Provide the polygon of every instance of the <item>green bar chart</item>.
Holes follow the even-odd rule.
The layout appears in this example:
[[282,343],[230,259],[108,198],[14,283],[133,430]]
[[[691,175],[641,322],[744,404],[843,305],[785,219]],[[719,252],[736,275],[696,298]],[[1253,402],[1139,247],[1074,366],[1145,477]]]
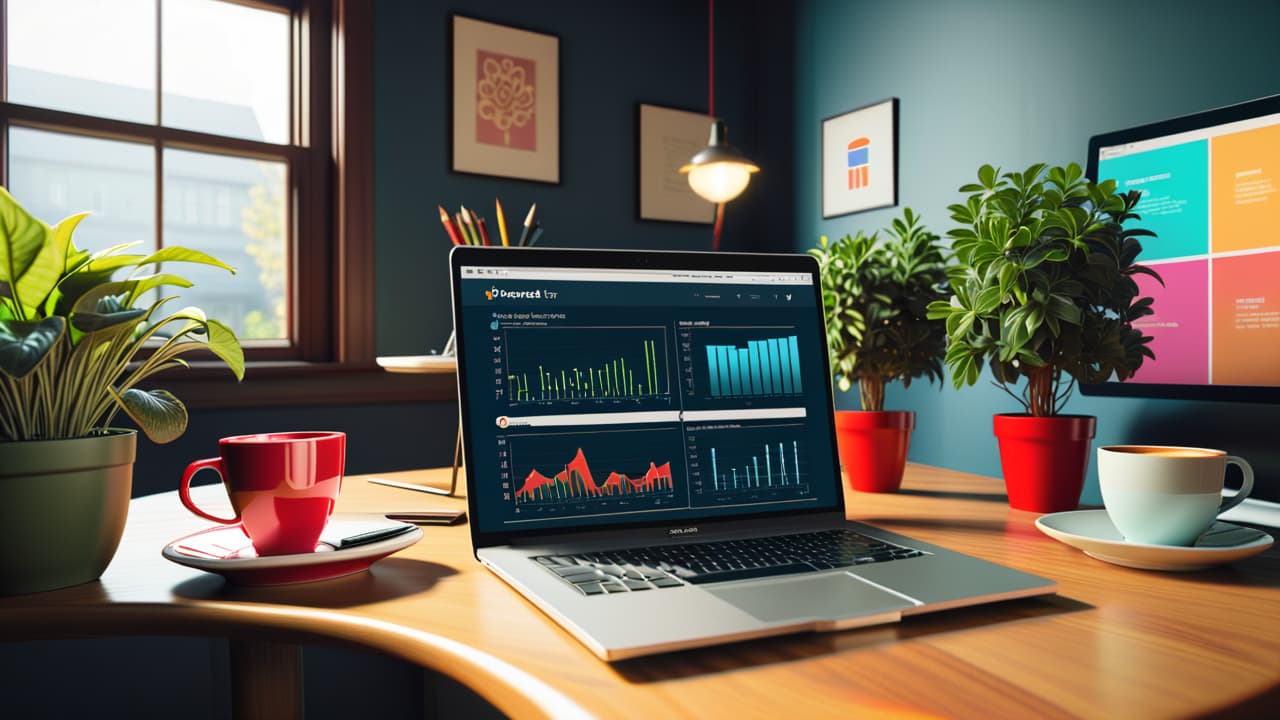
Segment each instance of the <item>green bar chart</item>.
[[506,375],[507,396],[511,403],[597,400],[640,400],[667,397],[669,393],[665,331],[660,327],[601,326],[592,328],[568,327],[510,329],[506,334]]

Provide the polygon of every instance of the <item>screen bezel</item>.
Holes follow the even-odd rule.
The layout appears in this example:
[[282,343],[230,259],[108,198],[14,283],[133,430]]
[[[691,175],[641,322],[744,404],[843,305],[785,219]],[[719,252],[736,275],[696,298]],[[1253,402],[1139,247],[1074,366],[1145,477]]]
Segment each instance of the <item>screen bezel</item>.
[[[1086,177],[1097,180],[1100,148],[1147,140],[1273,114],[1280,113],[1280,94],[1186,115],[1137,127],[1095,135],[1089,139]],[[1147,383],[1108,381],[1101,383],[1079,385],[1082,394],[1092,396],[1132,397],[1268,403],[1280,402],[1280,386],[1255,386],[1235,385]]]
[[[461,270],[463,266],[478,265],[501,268],[555,267],[567,268],[677,271],[776,272],[812,273],[811,290],[822,336],[825,340],[825,322],[817,261],[811,256],[800,254],[754,254],[750,253],[522,248],[456,246],[450,252],[451,293],[454,328],[461,327]],[[836,513],[844,517],[845,503],[836,448],[832,383],[828,353],[822,352],[824,386],[829,407],[828,429],[831,464],[837,471],[830,480],[834,488],[836,504],[802,510],[786,509],[703,520],[692,519],[602,524],[515,531],[482,531],[478,498],[472,478],[468,477],[467,494],[473,549],[581,533],[635,531],[653,528],[661,529],[660,537],[667,537],[667,529],[697,524],[702,536],[715,529],[762,518],[804,517]],[[475,467],[473,444],[470,437],[471,418],[462,397],[467,383],[467,369],[461,359],[466,351],[464,334],[455,332],[459,407],[462,426],[464,466]]]

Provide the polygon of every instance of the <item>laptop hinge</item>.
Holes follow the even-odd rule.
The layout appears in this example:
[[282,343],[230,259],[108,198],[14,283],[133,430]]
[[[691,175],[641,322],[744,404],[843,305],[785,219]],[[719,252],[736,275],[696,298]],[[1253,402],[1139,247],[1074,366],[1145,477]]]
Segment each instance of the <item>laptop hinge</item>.
[[510,540],[510,547],[553,546],[565,544],[621,547],[721,540],[727,538],[807,532],[839,526],[845,522],[843,514],[837,511],[761,519],[717,521],[691,520],[661,526],[638,528],[616,528],[591,531],[577,531]]

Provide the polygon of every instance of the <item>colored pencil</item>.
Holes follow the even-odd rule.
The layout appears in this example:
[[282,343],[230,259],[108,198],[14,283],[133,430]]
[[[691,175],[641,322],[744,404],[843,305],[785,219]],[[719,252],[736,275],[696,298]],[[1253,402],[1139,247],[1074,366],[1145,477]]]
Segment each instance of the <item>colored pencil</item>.
[[537,224],[528,242],[527,246],[531,247],[535,245],[542,235],[543,231],[541,224]]
[[478,214],[474,211],[464,207],[463,210],[467,215],[476,239],[476,244],[481,245],[488,245],[487,235],[487,231],[482,225],[482,220]]
[[469,238],[466,232],[465,226],[459,213],[454,213],[453,217],[455,225],[458,229],[464,244],[469,245],[470,243]]
[[528,242],[533,225],[536,208],[536,203],[533,203],[525,219],[518,244],[521,246],[526,246]]
[[454,224],[448,213],[442,206],[438,206],[442,224],[453,245],[460,245],[464,244],[460,236],[458,229]]
[[509,239],[503,209],[499,199],[495,199],[495,209],[502,247],[509,246]]
[[478,239],[470,222],[469,217],[464,207],[457,215],[459,224],[463,231],[467,245],[478,245]]

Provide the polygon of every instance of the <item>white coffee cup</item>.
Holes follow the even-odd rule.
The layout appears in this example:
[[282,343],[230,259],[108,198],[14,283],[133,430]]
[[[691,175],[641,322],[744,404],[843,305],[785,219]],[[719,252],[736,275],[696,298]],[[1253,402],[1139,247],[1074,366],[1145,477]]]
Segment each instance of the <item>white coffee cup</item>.
[[[1189,447],[1123,445],[1098,448],[1098,466],[1100,487],[1106,511],[1115,526],[1128,542],[1144,544],[1190,546],[1213,524],[1217,516],[1238,504],[1248,496],[1253,486],[1253,471],[1247,461],[1219,450]],[[1238,465],[1243,473],[1243,485],[1235,496],[1224,501],[1222,494],[1227,463]]]

